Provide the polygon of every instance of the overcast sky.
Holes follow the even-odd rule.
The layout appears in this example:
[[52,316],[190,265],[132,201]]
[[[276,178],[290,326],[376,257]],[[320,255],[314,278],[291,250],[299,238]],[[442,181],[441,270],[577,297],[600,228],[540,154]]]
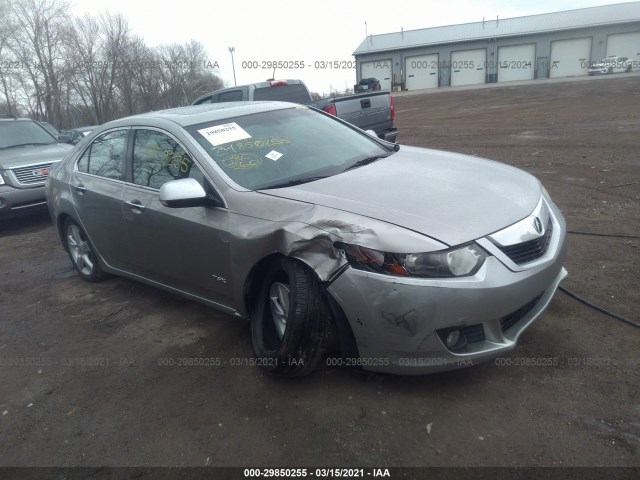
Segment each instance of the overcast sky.
[[276,70],[275,78],[298,78],[304,80],[312,91],[329,94],[330,88],[341,90],[354,85],[356,78],[355,69],[340,70],[315,68],[315,61],[354,62],[353,52],[365,38],[365,21],[368,34],[377,34],[479,21],[484,19],[506,18],[624,2],[601,0],[427,0],[423,1],[403,0],[322,0],[318,2],[282,0],[246,0],[224,1],[182,0],[170,3],[154,0],[75,0],[74,11],[76,15],[90,14],[95,15],[105,11],[124,14],[133,33],[144,38],[147,44],[151,46],[174,42],[181,43],[194,39],[200,41],[207,49],[211,63],[218,62],[220,68],[218,72],[228,86],[233,86],[233,73],[229,47],[235,47],[235,71],[238,84],[263,81],[272,76],[274,70],[243,68],[243,62],[284,61],[305,61],[305,68],[301,70]]

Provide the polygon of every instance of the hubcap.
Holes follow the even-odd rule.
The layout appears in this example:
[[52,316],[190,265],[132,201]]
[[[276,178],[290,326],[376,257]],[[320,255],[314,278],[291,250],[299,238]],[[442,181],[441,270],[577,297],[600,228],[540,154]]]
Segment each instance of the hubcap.
[[91,275],[94,267],[93,261],[91,257],[91,251],[89,243],[83,236],[80,229],[77,225],[71,225],[67,230],[67,242],[72,259],[78,270],[85,275]]
[[274,282],[271,286],[269,295],[270,301],[270,309],[276,331],[280,339],[283,338],[286,327],[289,309],[289,286],[280,282]]

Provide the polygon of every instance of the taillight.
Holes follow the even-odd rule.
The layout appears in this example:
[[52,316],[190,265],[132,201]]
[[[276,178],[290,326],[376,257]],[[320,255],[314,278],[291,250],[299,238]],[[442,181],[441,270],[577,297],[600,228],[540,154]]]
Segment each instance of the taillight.
[[285,80],[272,80],[274,81],[270,81],[269,84],[272,87],[283,86],[287,86],[288,84],[289,83]]
[[335,104],[329,104],[323,108],[323,111],[330,114],[330,115],[337,116],[337,112]]
[[395,114],[395,110],[393,98],[391,95],[389,95],[390,99],[391,120],[392,121],[394,120]]

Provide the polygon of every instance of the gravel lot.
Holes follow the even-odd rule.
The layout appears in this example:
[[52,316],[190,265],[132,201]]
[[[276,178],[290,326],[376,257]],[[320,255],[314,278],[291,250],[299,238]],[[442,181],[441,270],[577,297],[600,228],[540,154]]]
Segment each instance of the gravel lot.
[[[332,368],[303,379],[287,380],[266,376],[258,367],[229,365],[252,357],[248,324],[199,305],[128,280],[114,278],[99,284],[86,284],[74,273],[46,214],[0,223],[0,466],[386,466],[640,466],[640,330],[597,312],[558,292],[548,310],[522,337],[518,348],[500,359],[460,371],[423,377],[393,377]],[[570,235],[566,287],[596,303],[638,322],[640,298],[640,77],[620,75],[599,81],[558,83],[446,92],[432,95],[399,95],[395,101],[401,143],[461,152],[491,158],[523,168],[539,178],[564,213],[571,231],[630,234],[636,238]],[[169,366],[162,363],[196,357],[222,360],[219,366]]]

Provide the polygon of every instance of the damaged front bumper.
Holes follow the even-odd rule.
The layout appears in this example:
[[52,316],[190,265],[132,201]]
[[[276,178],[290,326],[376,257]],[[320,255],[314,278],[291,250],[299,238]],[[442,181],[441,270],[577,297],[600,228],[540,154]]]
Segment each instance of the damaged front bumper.
[[[398,374],[423,374],[460,368],[493,358],[513,348],[519,336],[547,307],[560,282],[568,273],[562,266],[566,247],[563,241],[552,260],[529,270],[513,272],[495,257],[489,257],[474,276],[451,279],[433,279],[396,277],[348,268],[328,287],[328,291],[343,310],[353,332],[360,357],[356,363],[366,370]],[[461,340],[452,348],[446,347],[446,338],[454,329],[459,331]]]

